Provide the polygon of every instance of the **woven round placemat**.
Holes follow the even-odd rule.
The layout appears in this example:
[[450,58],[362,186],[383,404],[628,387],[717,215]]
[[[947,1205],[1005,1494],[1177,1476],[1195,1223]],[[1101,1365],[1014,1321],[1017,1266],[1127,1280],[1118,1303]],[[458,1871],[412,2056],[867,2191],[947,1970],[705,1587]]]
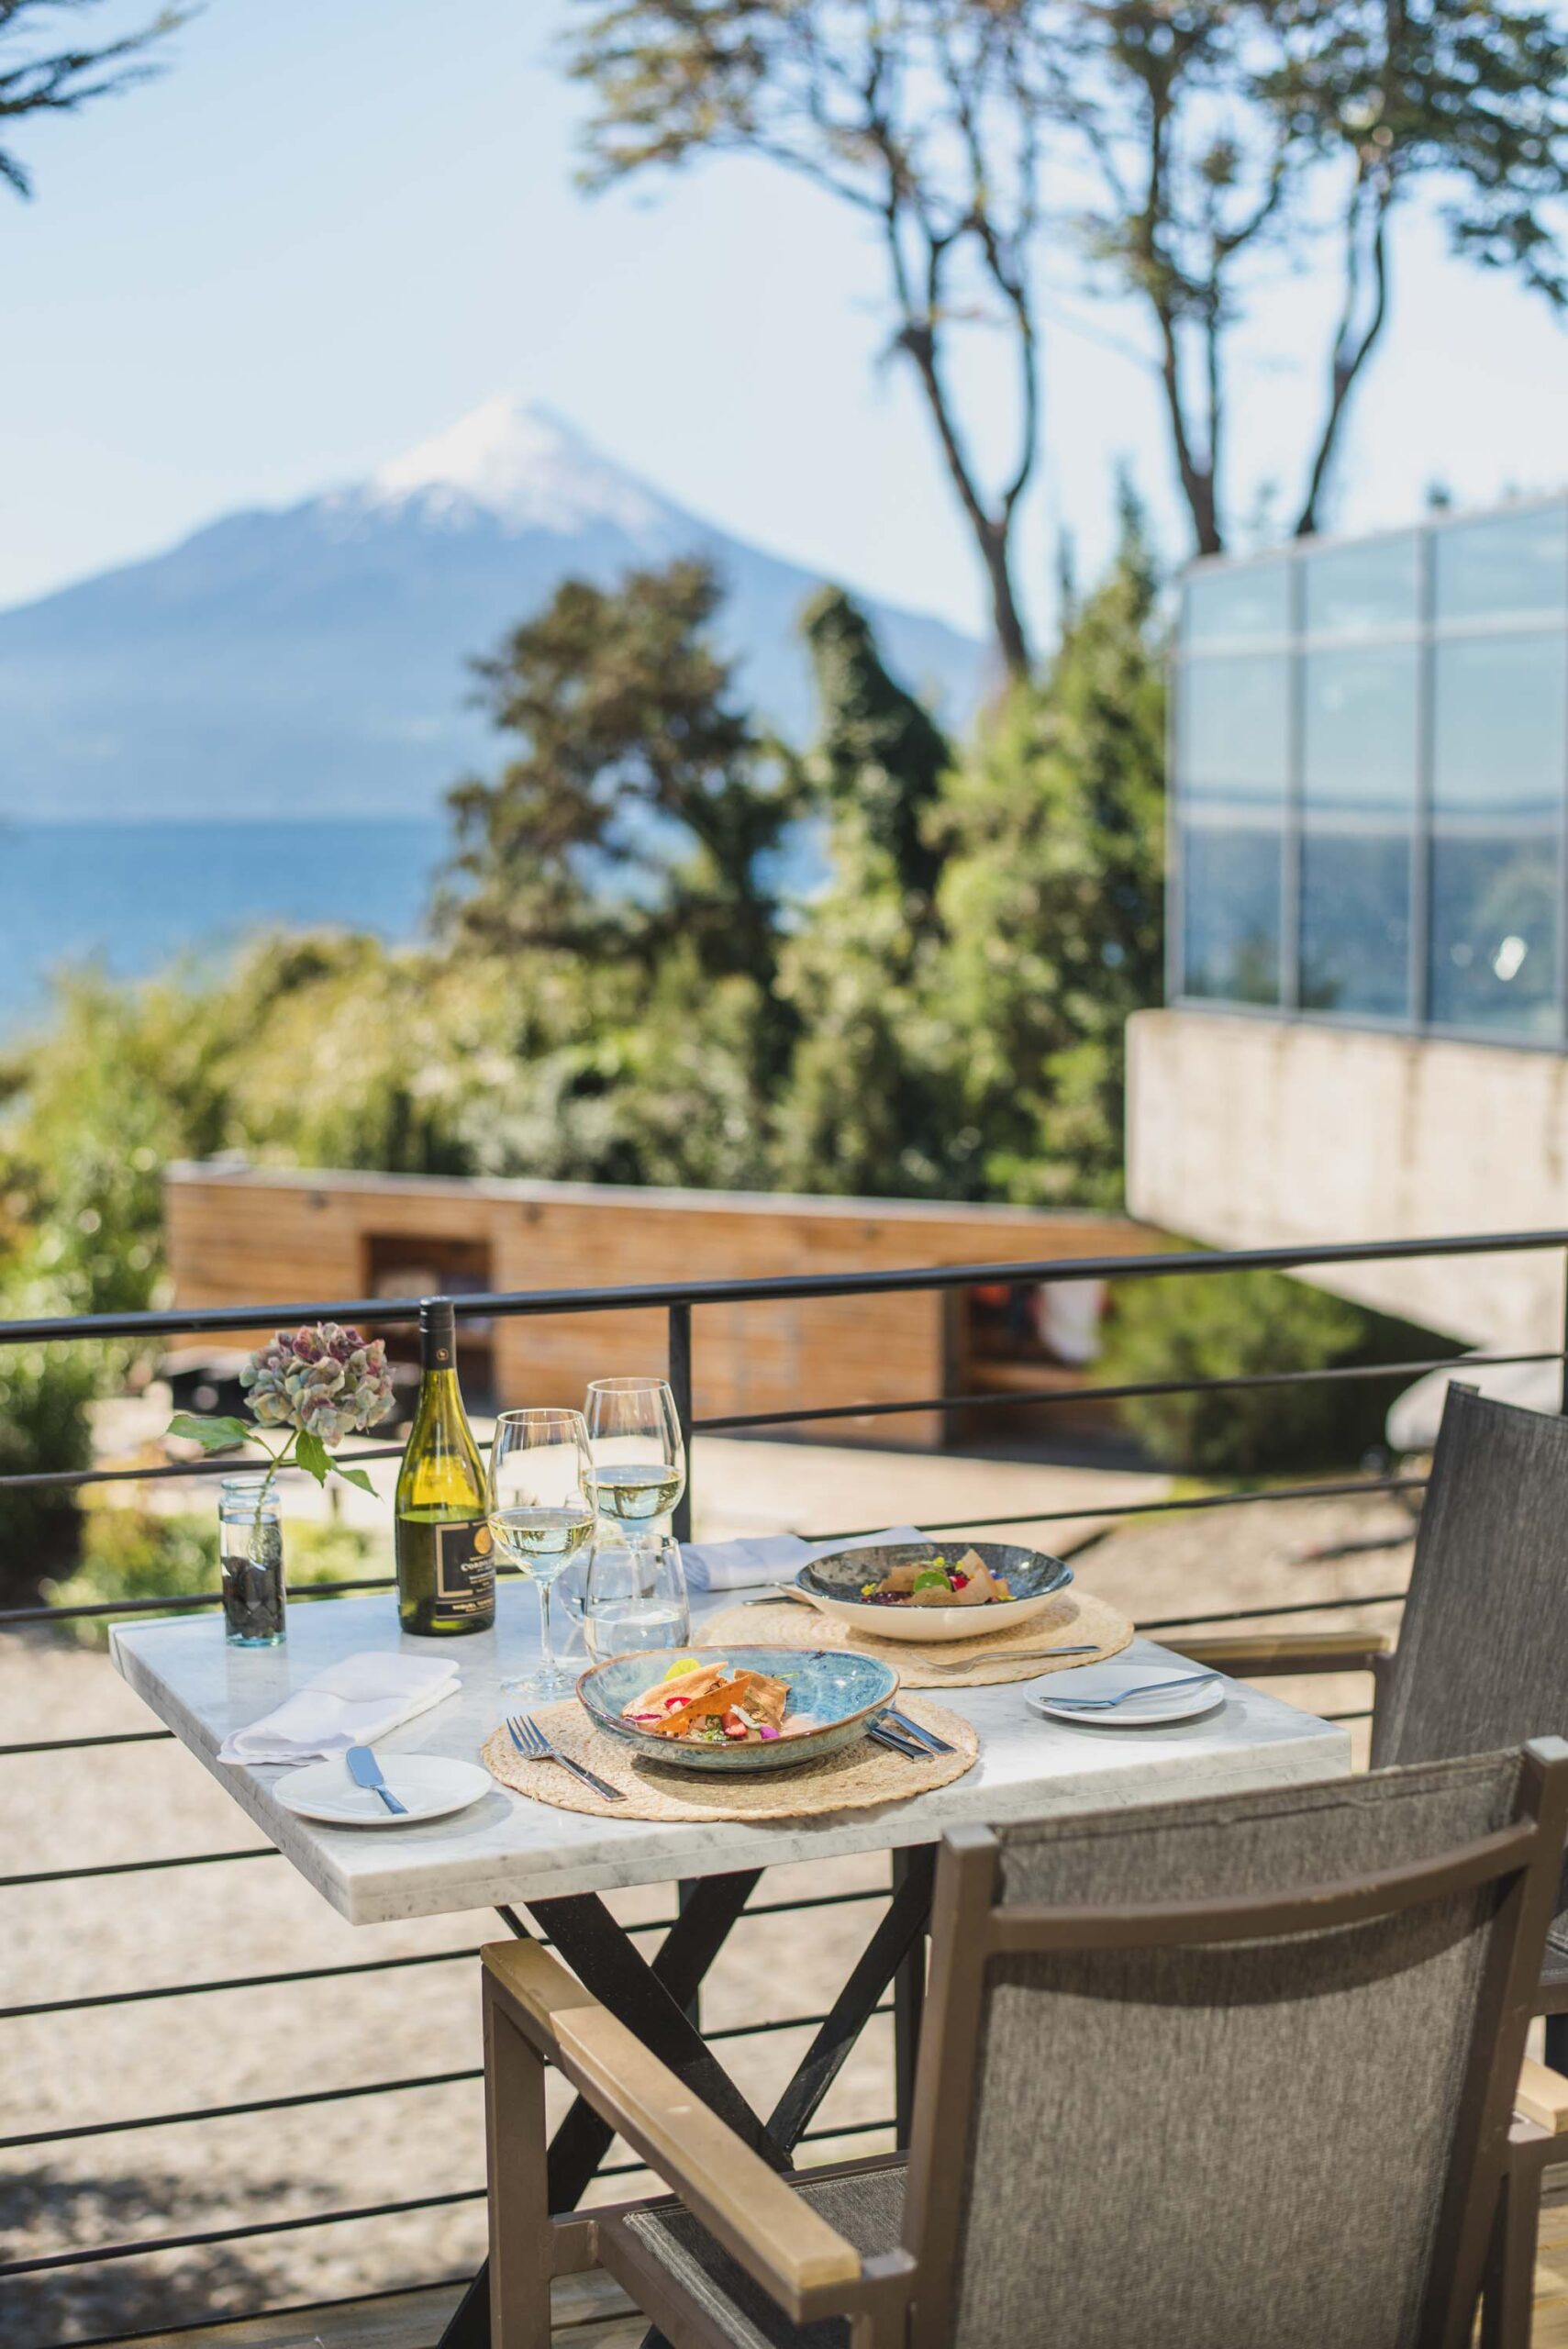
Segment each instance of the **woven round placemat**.
[[[877,1657],[895,1667],[905,1688],[954,1689],[1035,1678],[1048,1672],[1091,1664],[1118,1653],[1134,1638],[1134,1627],[1118,1609],[1085,1591],[1069,1586],[1045,1611],[1010,1631],[960,1641],[928,1643],[872,1638],[793,1599],[762,1600],[728,1609],[701,1626],[704,1645],[756,1644],[798,1648],[841,1647]],[[1094,1654],[1063,1655],[1054,1661],[1039,1652],[1057,1646],[1078,1646],[1094,1642]],[[932,1668],[939,1664],[963,1664],[967,1669],[951,1672]]]
[[788,1769],[741,1776],[702,1773],[648,1763],[625,1742],[595,1728],[576,1699],[568,1699],[540,1709],[536,1717],[553,1742],[619,1790],[625,1799],[611,1802],[595,1793],[557,1763],[530,1761],[517,1752],[503,1728],[496,1731],[483,1748],[482,1758],[493,1776],[513,1789],[553,1807],[601,1817],[689,1822],[802,1819],[838,1811],[871,1809],[932,1790],[965,1775],[978,1755],[978,1740],[970,1723],[923,1698],[900,1707],[957,1750],[915,1761],[863,1739],[822,1760]]

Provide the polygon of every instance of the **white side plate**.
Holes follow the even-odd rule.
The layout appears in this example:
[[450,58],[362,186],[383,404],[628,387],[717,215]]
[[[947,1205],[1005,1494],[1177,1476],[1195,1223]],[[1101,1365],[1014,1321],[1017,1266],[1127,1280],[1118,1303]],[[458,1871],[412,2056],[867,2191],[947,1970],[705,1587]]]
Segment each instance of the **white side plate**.
[[336,1825],[394,1829],[438,1819],[467,1808],[489,1791],[495,1783],[486,1770],[477,1765],[435,1756],[383,1753],[377,1755],[389,1789],[406,1806],[406,1817],[390,1811],[373,1789],[359,1787],[350,1777],[345,1760],[339,1756],[302,1766],[276,1781],[273,1789],[278,1800],[297,1815]]
[[[1219,1708],[1225,1701],[1226,1683],[1223,1677],[1143,1695],[1126,1693],[1180,1675],[1181,1664],[1124,1663],[1113,1660],[1052,1675],[1029,1691],[1027,1701],[1030,1709],[1050,1719],[1102,1727],[1129,1728],[1157,1726],[1200,1717]],[[1123,1701],[1102,1709],[1084,1709],[1054,1701],[1058,1698],[1123,1698]]]

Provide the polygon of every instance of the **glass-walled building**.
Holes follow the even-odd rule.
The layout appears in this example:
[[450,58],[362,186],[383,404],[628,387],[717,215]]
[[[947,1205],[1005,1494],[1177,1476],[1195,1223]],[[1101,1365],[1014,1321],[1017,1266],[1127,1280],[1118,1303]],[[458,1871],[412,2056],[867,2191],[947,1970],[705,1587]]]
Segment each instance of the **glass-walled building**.
[[1564,1044],[1564,819],[1568,800],[1568,496],[1473,518],[1436,518],[1416,529],[1349,542],[1311,542],[1257,560],[1203,562],[1184,578],[1173,679],[1171,1001],[1558,1045]]

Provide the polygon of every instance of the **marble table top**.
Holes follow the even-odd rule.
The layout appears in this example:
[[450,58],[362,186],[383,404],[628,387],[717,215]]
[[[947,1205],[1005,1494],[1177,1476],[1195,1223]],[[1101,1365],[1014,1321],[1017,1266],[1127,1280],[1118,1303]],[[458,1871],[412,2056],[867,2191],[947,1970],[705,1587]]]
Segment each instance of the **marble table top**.
[[[451,1818],[400,1831],[336,1829],[300,1819],[276,1802],[272,1790],[285,1767],[219,1765],[216,1753],[228,1732],[258,1718],[334,1661],[355,1651],[404,1645],[428,1655],[436,1643],[403,1639],[390,1593],[293,1606],[284,1645],[265,1651],[228,1647],[216,1613],[122,1625],[112,1632],[112,1659],[126,1679],[315,1887],[351,1923],[371,1923],[928,1842],[957,1822],[989,1822],[1332,1777],[1351,1768],[1347,1731],[1232,1681],[1221,1709],[1187,1722],[1125,1731],[1046,1721],[1025,1706],[1032,1682],[933,1693],[979,1731],[980,1760],[964,1777],[940,1790],[882,1809],[799,1821],[672,1823],[604,1819],[543,1806],[498,1785],[478,1803]],[[496,1631],[443,1643],[462,1674],[460,1693],[382,1741],[382,1747],[473,1760],[505,1710],[498,1680],[537,1653],[535,1596],[520,1582],[501,1583]],[[1140,1639],[1128,1655],[1173,1662],[1168,1651]],[[695,1620],[735,1600],[732,1593],[693,1605]]]

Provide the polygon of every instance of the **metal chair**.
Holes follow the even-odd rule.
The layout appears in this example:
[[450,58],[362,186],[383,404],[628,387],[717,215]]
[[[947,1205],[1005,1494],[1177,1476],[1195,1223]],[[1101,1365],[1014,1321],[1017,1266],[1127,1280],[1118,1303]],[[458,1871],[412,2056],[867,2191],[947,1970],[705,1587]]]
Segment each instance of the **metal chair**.
[[[1486,2349],[1524,2349],[1544,2133],[1509,2117],[1568,1820],[1568,1745],[1555,1740],[1518,1752],[1252,1794],[950,1834],[938,1858],[931,1970],[909,2155],[784,2177],[741,2141],[537,1943],[509,1943],[484,1950],[494,2349],[548,2349],[550,2276],[601,2263],[677,2349],[999,2349],[1054,2339],[1082,2349],[1462,2349],[1484,2282]],[[546,2207],[545,2065],[550,2062],[679,2196],[552,2219]]]
[[[1490,1398],[1466,1386],[1449,1386],[1396,1647],[1382,1633],[1289,1633],[1180,1641],[1181,1653],[1243,1677],[1370,1669],[1374,1675],[1371,1761],[1374,1768],[1494,1751],[1534,1737],[1568,1733],[1568,1421]],[[1549,1933],[1536,2010],[1554,2019],[1568,2010],[1568,1884]],[[1568,2057],[1568,2025],[1549,2030],[1548,2058],[1561,2068]]]

